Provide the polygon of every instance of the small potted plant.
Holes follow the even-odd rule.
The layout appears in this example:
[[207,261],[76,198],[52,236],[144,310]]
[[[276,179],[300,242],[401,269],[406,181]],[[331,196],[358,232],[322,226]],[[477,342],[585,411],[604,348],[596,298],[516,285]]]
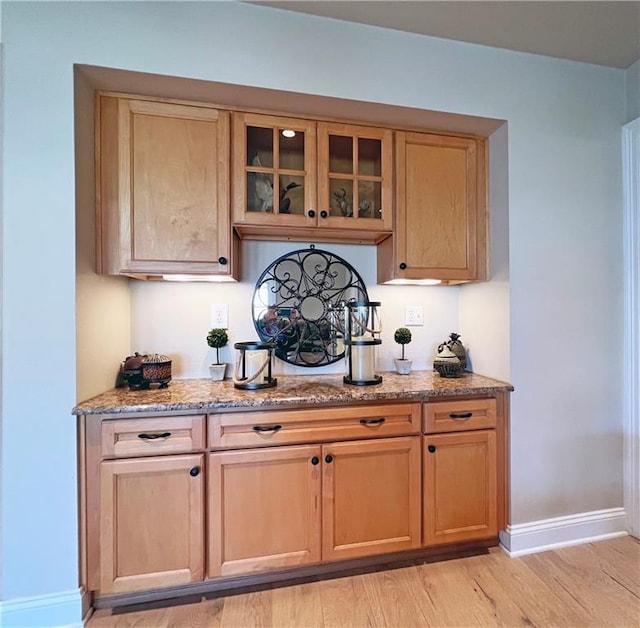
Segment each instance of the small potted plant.
[[227,330],[222,328],[213,328],[208,332],[207,339],[207,344],[211,347],[216,349],[216,362],[209,365],[211,379],[215,381],[220,381],[224,379],[226,370],[226,363],[220,363],[219,353],[219,349],[227,345],[229,339],[228,336]]
[[401,345],[402,349],[401,358],[396,358],[395,361],[396,373],[403,375],[408,375],[411,371],[412,361],[408,359],[405,359],[405,345],[410,343],[412,339],[411,331],[407,327],[402,327],[395,330],[394,337],[395,342]]

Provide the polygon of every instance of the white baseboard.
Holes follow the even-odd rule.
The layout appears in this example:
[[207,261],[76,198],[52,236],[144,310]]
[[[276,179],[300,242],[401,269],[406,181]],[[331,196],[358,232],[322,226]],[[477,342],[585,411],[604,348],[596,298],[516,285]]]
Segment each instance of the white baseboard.
[[626,535],[627,516],[624,508],[613,508],[536,521],[528,523],[508,526],[506,532],[500,532],[500,540],[502,548],[512,557],[544,551]]
[[82,628],[82,612],[81,589],[77,589],[51,594],[29,597],[11,599],[0,602],[0,627],[7,628],[63,627]]

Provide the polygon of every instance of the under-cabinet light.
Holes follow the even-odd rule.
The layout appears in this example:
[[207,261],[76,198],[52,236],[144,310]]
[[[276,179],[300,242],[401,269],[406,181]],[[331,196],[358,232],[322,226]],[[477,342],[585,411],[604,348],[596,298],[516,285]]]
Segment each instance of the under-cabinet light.
[[384,282],[384,284],[389,285],[438,285],[442,283],[441,280],[433,279],[395,279]]
[[289,129],[285,129],[283,130],[282,131],[282,135],[287,138],[291,138],[295,137],[296,133],[294,130]]
[[186,274],[174,274],[170,275],[163,275],[161,279],[168,281],[184,282],[188,281],[217,282],[237,282],[234,278],[227,276],[206,275]]

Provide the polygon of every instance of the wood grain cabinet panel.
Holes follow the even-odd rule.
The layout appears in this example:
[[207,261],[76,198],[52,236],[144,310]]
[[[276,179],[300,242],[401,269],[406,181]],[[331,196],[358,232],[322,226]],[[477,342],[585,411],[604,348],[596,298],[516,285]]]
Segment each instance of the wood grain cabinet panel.
[[272,410],[256,412],[229,412],[213,413],[209,415],[209,447],[217,449],[258,447],[339,440],[373,438],[419,434],[421,410],[420,403],[388,404],[296,410]]
[[102,454],[104,458],[118,457],[153,456],[174,453],[186,453],[204,449],[204,415],[198,416],[174,416],[140,419],[104,420],[101,425],[101,438]]
[[208,564],[209,577],[226,576],[302,565],[320,561],[320,527],[321,451],[319,446],[301,446],[213,453],[209,454],[208,489],[209,517]]
[[376,555],[420,547],[421,494],[420,436],[411,437],[327,444],[323,446],[323,560],[334,560]]
[[493,428],[497,427],[497,404],[494,398],[458,400],[436,402],[429,402],[424,404],[423,429],[426,434],[434,433]]
[[424,542],[426,546],[492,538],[498,535],[497,513],[498,509],[497,484],[497,451],[495,430],[479,430],[477,431],[428,435],[424,436],[423,449],[424,479],[423,528]]
[[486,145],[484,139],[459,137],[398,131],[395,135],[396,143],[396,205],[393,237],[378,246],[378,283],[394,280],[439,280],[444,283],[456,283],[487,279],[487,256],[488,222],[486,195]]
[[173,274],[213,275],[233,277],[235,268],[229,201],[230,113],[213,108],[117,97],[102,94],[98,98],[97,115],[98,273],[119,274],[142,278]]
[[106,461],[100,464],[100,594],[127,592],[178,585],[202,580],[204,573],[204,527],[203,454]]

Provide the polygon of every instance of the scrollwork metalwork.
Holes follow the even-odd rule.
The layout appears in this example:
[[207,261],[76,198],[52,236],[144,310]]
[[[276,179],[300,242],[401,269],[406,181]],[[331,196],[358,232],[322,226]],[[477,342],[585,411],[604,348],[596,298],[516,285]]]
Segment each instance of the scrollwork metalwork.
[[329,252],[312,247],[291,252],[274,261],[262,274],[256,283],[252,303],[254,325],[261,340],[276,342],[275,356],[282,360],[298,366],[317,367],[334,363],[344,357],[343,328],[344,304],[349,301],[368,301],[366,286],[358,273],[347,261]]

